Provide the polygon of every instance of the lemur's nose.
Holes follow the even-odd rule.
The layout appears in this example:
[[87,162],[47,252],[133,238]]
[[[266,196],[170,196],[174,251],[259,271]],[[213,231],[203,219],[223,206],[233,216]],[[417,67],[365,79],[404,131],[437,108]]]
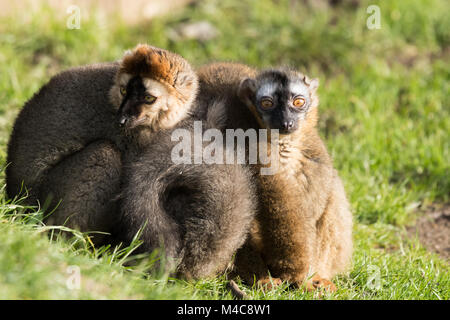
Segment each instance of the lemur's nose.
[[282,123],[282,127],[284,130],[288,130],[292,129],[293,125],[294,124],[292,120],[290,121],[285,121]]

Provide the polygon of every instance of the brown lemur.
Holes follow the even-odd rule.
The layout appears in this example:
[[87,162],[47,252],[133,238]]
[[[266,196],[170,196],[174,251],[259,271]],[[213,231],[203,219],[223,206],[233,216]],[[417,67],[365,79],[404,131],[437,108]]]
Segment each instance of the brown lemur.
[[[121,220],[119,225],[125,241],[129,242],[142,227],[142,245],[137,251],[151,251],[162,247],[170,269],[176,266],[177,275],[189,278],[210,276],[225,269],[235,252],[244,242],[255,211],[255,198],[250,173],[245,167],[232,165],[194,163],[195,154],[191,154],[191,162],[175,164],[171,152],[178,142],[173,140],[172,133],[181,130],[191,138],[194,131],[194,118],[187,116],[194,104],[197,92],[197,76],[186,61],[177,55],[147,46],[138,46],[134,51],[125,55],[116,78],[116,85],[112,87],[110,95],[119,111],[119,123],[122,127],[129,149],[124,158],[122,189],[120,200]],[[214,110],[221,106],[215,103],[204,120],[204,129],[220,126],[221,115]]]
[[[227,122],[225,128],[240,128],[279,129],[278,147],[277,168],[273,175],[260,175],[260,165],[253,166],[257,179],[258,212],[252,225],[249,237],[244,246],[237,252],[234,263],[234,273],[251,285],[255,279],[258,284],[278,284],[286,280],[299,287],[306,285],[306,289],[325,288],[333,291],[335,287],[331,280],[334,275],[345,270],[351,260],[352,248],[352,217],[343,186],[316,128],[318,113],[317,80],[311,80],[300,73],[287,69],[275,69],[258,72],[244,65],[229,63],[217,63],[202,67],[197,72],[200,81],[199,104],[204,105],[212,99],[224,99]],[[206,112],[207,108],[197,112]],[[268,273],[275,279],[269,279]]]

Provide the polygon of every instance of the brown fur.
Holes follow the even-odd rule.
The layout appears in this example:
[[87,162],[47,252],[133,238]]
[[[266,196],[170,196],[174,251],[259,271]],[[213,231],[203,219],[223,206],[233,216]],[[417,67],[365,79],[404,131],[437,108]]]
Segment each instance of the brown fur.
[[[259,209],[246,244],[237,252],[234,273],[250,284],[254,279],[260,284],[279,283],[279,279],[288,281],[298,286],[306,285],[308,289],[323,287],[333,290],[334,286],[329,280],[338,273],[344,271],[350,261],[352,249],[352,240],[351,236],[352,220],[342,184],[336,172],[332,167],[332,162],[316,130],[318,102],[315,83],[303,76],[304,81],[310,88],[311,100],[313,105],[302,126],[292,134],[280,135],[279,146],[279,171],[273,175],[257,175],[258,184]],[[245,105],[239,97],[239,84],[243,79],[255,77],[256,72],[243,65],[220,63],[198,69],[200,84],[200,99],[213,99],[215,94],[226,100],[227,128],[255,128],[266,127],[263,120],[256,117],[251,105]],[[268,273],[277,278],[270,283]]]

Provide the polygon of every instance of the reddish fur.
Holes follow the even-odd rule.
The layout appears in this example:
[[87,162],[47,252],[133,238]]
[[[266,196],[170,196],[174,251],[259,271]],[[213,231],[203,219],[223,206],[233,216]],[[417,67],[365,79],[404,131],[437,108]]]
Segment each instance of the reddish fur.
[[[180,93],[177,87],[177,76],[179,72],[185,72],[190,69],[190,68],[183,58],[176,54],[162,49],[143,44],[140,44],[133,50],[131,54],[126,54],[122,60],[119,73],[126,73],[132,75],[155,80],[164,84],[168,87],[170,94],[176,95],[179,99],[185,99],[184,94]],[[183,87],[189,92],[190,89],[194,89],[194,82],[183,83]]]
[[132,55],[126,55],[123,60],[121,66],[121,72],[127,73],[133,75],[139,75],[144,78],[148,78],[163,82],[172,86],[174,85],[174,74],[176,74],[176,69],[178,65],[171,63],[171,59],[174,54],[164,50],[146,45],[138,45],[133,51]]
[[[126,52],[120,64],[119,69],[116,75],[116,80],[110,91],[110,102],[118,108],[120,107],[123,98],[120,92],[121,81],[124,74],[128,75],[132,78],[139,75],[143,80],[150,79],[163,85],[167,92],[167,95],[162,96],[165,100],[159,99],[151,106],[143,104],[136,109],[137,113],[136,118],[142,120],[137,128],[128,133],[136,137],[135,141],[137,145],[145,144],[146,139],[158,130],[171,128],[187,116],[197,93],[198,84],[196,75],[189,64],[185,59],[178,55],[169,51],[143,44],[140,44],[133,50]],[[151,93],[151,88],[146,89]]]

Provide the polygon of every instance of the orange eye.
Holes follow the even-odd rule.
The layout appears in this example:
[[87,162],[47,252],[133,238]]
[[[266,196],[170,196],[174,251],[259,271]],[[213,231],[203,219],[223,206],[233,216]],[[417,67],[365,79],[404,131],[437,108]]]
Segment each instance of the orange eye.
[[121,95],[125,96],[127,92],[126,88],[123,86],[122,87],[121,85],[120,90]]
[[304,98],[301,98],[299,97],[294,99],[293,104],[295,107],[300,108],[304,106],[305,102],[306,102]]
[[267,109],[272,107],[273,105],[273,103],[271,99],[266,98],[262,100],[261,101],[261,106],[263,109]]

